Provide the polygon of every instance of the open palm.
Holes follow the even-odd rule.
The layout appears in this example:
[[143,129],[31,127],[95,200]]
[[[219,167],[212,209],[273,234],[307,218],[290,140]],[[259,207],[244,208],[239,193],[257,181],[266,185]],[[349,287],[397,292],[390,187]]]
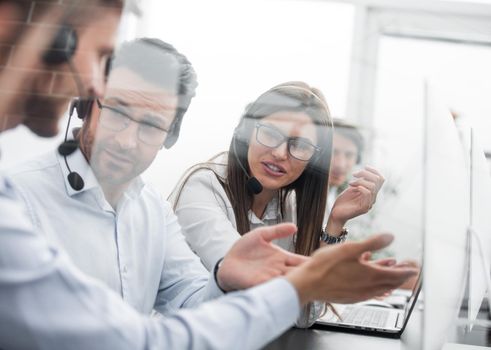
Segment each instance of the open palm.
[[219,284],[221,288],[228,291],[248,288],[285,274],[292,268],[306,261],[308,258],[303,256],[291,253],[279,247],[272,243],[273,240],[290,236],[294,234],[297,230],[296,225],[287,223],[271,226],[258,228],[242,236],[240,240],[235,243],[225,257],[220,267],[217,275]]

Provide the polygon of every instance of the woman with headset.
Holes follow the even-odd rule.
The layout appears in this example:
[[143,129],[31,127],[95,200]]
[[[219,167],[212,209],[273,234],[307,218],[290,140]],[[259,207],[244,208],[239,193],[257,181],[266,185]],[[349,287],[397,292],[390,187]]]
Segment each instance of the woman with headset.
[[[256,227],[284,222],[295,222],[299,228],[294,237],[276,241],[278,246],[303,255],[311,255],[320,245],[343,242],[348,232],[344,228],[346,221],[370,209],[376,195],[376,184],[362,178],[358,179],[338,198],[324,228],[323,222],[327,198],[329,170],[332,150],[332,122],[329,110],[321,91],[302,82],[287,82],[269,89],[247,107],[234,133],[229,150],[216,156],[208,162],[195,165],[185,175],[170,197],[188,243],[210,271],[240,236]],[[297,323],[298,327],[309,327],[325,310],[325,303],[318,302],[306,307]]]

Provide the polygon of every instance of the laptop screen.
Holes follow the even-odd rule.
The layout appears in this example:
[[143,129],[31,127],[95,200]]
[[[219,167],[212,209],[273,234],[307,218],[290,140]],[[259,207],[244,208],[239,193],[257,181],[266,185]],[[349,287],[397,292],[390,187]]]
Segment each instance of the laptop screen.
[[[404,318],[404,322],[402,326],[401,331],[403,331],[406,326],[407,323],[416,303],[420,292],[422,287],[422,274],[420,271],[417,281],[414,286],[412,292],[412,293],[405,307]],[[422,265],[420,270],[421,272],[422,270]]]

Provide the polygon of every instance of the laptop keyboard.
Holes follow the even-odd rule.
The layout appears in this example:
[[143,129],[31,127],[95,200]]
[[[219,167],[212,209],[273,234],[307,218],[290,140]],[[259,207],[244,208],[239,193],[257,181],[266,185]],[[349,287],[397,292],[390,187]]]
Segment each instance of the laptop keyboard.
[[[343,323],[348,323],[363,326],[377,327],[381,327],[385,326],[389,315],[389,311],[381,309],[358,307],[352,307],[348,306],[342,311],[341,318]],[[337,319],[336,315],[334,318]]]

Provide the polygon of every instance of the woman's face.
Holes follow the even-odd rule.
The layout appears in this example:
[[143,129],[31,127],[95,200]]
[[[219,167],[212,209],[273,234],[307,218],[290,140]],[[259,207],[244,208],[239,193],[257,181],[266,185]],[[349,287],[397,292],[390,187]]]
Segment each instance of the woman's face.
[[[317,135],[315,126],[309,116],[302,112],[280,111],[258,120],[258,125],[254,130],[251,136],[248,152],[248,162],[252,177],[256,177],[262,185],[264,189],[271,190],[278,190],[290,184],[300,177],[307,165],[308,161],[296,158],[307,159],[317,144]],[[272,145],[280,143],[276,148]],[[297,158],[291,155],[292,152]],[[288,149],[290,143],[290,152]]]

